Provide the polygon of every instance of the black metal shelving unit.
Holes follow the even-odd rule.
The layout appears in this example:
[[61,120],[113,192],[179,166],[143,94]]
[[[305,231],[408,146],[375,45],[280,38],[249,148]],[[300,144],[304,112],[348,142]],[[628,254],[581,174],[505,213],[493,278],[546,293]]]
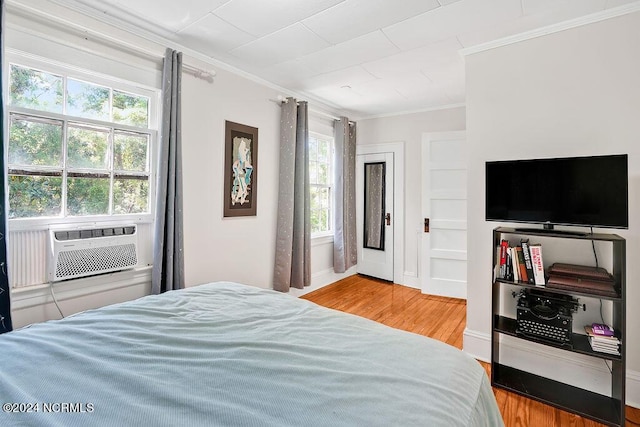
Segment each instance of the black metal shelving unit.
[[[500,312],[501,300],[503,296],[502,287],[508,285],[529,288],[535,287],[526,283],[495,279],[492,286],[492,333],[491,380],[493,386],[505,389],[610,426],[625,426],[625,358],[626,336],[625,332],[626,318],[625,308],[626,266],[626,240],[616,234],[569,234],[544,230],[499,227],[493,230],[493,260],[492,269],[496,264],[496,250],[502,239],[532,236],[551,238],[588,240],[610,242],[612,246],[612,251],[614,286],[617,292],[617,297],[609,297],[583,292],[575,292],[550,288],[545,288],[545,292],[591,297],[611,301],[613,308],[613,326],[620,338],[620,356],[592,351],[586,335],[577,333],[572,334],[572,346],[563,346],[516,334],[516,319],[505,316]],[[546,346],[551,346],[567,351],[610,361],[612,366],[611,371],[611,395],[606,396],[506,365],[500,362],[500,335],[507,335]]]

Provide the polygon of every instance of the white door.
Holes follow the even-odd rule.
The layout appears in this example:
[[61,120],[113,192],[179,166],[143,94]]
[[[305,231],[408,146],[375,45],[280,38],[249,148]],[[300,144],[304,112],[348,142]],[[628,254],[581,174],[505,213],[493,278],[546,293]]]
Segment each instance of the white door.
[[466,299],[467,291],[467,169],[465,132],[447,132],[445,133],[423,134],[422,143],[422,209],[424,222],[421,257],[422,271],[422,293]]
[[363,154],[357,156],[356,175],[356,208],[358,253],[357,272],[363,274],[389,281],[394,281],[394,214],[393,209],[394,203],[393,184],[394,170],[394,153],[380,153],[378,154]]

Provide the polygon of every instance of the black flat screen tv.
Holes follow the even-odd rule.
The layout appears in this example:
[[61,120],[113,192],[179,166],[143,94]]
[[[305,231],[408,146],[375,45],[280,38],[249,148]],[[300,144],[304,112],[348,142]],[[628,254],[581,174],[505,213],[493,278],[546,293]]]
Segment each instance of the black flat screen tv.
[[486,161],[486,221],[493,221],[544,224],[544,228],[551,228],[555,225],[619,228],[624,229],[628,228],[628,177],[627,154],[618,155],[499,161]]

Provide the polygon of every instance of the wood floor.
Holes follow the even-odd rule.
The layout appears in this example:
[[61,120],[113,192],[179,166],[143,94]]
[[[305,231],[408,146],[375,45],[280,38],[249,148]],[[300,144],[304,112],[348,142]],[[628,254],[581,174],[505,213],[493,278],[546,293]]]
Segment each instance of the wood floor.
[[[466,300],[423,295],[418,290],[363,276],[355,275],[300,297],[327,307],[362,316],[390,326],[434,338],[461,349],[463,333],[466,323]],[[562,427],[566,426],[579,427],[598,427],[604,425],[500,389],[494,389],[497,401],[507,427]],[[628,426],[640,426],[640,410],[627,406],[626,417]],[[487,372],[490,376],[490,364],[480,362]]]

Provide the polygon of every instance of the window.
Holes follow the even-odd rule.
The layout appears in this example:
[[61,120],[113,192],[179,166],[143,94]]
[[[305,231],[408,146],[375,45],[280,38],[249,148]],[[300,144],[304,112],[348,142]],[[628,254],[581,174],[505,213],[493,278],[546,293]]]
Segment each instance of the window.
[[151,127],[153,91],[142,89],[136,94],[123,84],[119,87],[113,87],[102,81],[98,83],[68,75],[62,69],[57,72],[41,70],[11,63],[9,73],[9,133],[8,156],[9,218],[61,218],[95,216],[114,216],[126,214],[146,214],[150,212],[150,153],[155,135]]
[[332,189],[333,183],[333,172],[332,168],[333,158],[333,138],[317,134],[310,133],[309,138],[309,164],[310,186],[310,213],[311,231],[312,235],[329,234],[332,232],[332,223],[333,195]]

